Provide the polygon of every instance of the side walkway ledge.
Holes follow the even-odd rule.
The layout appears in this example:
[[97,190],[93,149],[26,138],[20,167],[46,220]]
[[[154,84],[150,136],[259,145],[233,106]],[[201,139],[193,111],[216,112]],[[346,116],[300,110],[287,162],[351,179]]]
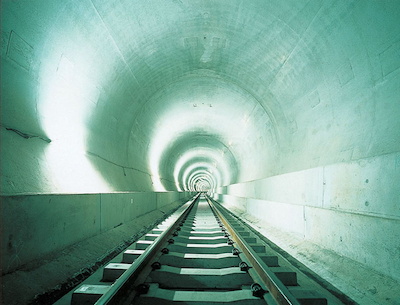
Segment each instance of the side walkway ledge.
[[[1,250],[3,293],[4,302],[8,304],[29,303],[34,297],[52,289],[56,292],[67,289],[88,274],[96,270],[98,266],[116,251],[120,251],[145,233],[148,227],[154,225],[192,197],[195,193],[185,192],[144,192],[130,193],[90,194],[57,194],[35,195],[1,196],[1,233],[2,237]],[[26,291],[22,295],[17,291]],[[36,280],[26,281],[27,278]]]

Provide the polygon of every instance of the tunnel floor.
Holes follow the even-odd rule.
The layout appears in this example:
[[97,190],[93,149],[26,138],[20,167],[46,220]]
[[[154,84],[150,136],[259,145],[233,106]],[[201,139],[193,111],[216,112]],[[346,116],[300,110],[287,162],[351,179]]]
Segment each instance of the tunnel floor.
[[[151,267],[144,267],[143,271],[137,275],[129,287],[136,287],[135,298],[120,302],[131,304],[191,304],[195,305],[228,303],[235,304],[273,304],[275,295],[267,291],[259,295],[254,292],[253,287],[260,278],[254,271],[242,247],[233,230],[237,230],[255,254],[278,282],[289,298],[293,298],[302,304],[326,304],[328,299],[330,304],[342,304],[342,302],[298,269],[294,269],[288,261],[266,244],[261,242],[257,235],[227,211],[222,214],[210,206],[211,202],[202,197],[197,201],[185,219],[177,228],[160,253],[155,255]],[[98,271],[81,285],[60,300],[56,305],[91,303],[107,292],[111,283],[117,284],[134,264],[142,258],[146,250],[154,246],[171,222],[168,217],[167,220],[155,227],[119,255],[112,259],[103,269]],[[353,304],[341,294],[345,304]]]

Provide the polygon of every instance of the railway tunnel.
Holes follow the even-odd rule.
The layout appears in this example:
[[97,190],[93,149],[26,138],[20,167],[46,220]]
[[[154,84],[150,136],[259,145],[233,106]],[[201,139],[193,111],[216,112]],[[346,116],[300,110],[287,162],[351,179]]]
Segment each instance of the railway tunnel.
[[396,0],[341,1],[337,0],[285,1],[263,0],[240,1],[192,0],[151,1],[119,0],[50,1],[7,0],[1,2],[1,247],[2,290],[4,304],[25,304],[35,297],[83,277],[113,253],[141,234],[143,228],[163,218],[199,191],[205,192],[287,253],[359,304],[399,304],[400,258],[400,43],[400,2]]

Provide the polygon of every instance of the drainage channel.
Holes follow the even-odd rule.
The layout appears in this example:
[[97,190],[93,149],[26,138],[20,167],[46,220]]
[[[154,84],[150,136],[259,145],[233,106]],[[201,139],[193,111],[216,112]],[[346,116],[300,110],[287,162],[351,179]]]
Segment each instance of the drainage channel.
[[73,292],[69,298],[72,305],[91,304],[101,305],[106,304],[133,304],[140,305],[161,304],[186,304],[195,305],[228,303],[233,304],[277,304],[310,305],[343,304],[325,290],[303,275],[291,269],[287,262],[261,241],[247,228],[227,211],[203,194],[200,194],[184,205],[162,223],[149,232],[113,260],[100,271],[92,276]]

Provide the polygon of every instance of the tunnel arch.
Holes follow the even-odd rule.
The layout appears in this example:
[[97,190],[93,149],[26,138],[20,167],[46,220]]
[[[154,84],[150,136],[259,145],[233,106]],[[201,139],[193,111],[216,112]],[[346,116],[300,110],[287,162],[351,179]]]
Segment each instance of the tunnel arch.
[[[53,142],[59,137],[80,146],[92,154],[91,161],[100,173],[104,173],[104,159],[126,169],[133,168],[132,177],[143,171],[151,176],[157,176],[156,169],[150,170],[144,159],[147,139],[137,129],[137,117],[143,114],[158,92],[163,92],[186,79],[201,87],[202,79],[223,83],[232,90],[239,87],[257,101],[267,114],[266,127],[257,134],[270,134],[268,151],[276,144],[276,151],[285,152],[288,156],[277,162],[282,153],[276,154],[264,164],[277,164],[272,168],[238,180],[242,181],[260,178],[281,172],[290,171],[293,166],[299,168],[342,160],[344,153],[336,158],[324,156],[319,147],[326,137],[331,138],[347,129],[345,122],[323,124],[322,120],[340,120],[334,112],[346,114],[339,104],[333,112],[335,98],[328,93],[322,81],[328,80],[331,72],[338,76],[341,86],[354,75],[358,63],[345,59],[336,72],[324,60],[324,55],[335,59],[354,50],[364,56],[363,46],[371,43],[366,33],[348,33],[358,44],[345,50],[334,48],[331,54],[324,45],[333,45],[345,28],[333,24],[339,20],[344,24],[353,25],[362,19],[350,20],[351,12],[356,8],[355,4],[334,2],[328,5],[269,3],[255,1],[247,5],[237,4],[237,11],[215,2],[211,8],[203,3],[165,3],[155,9],[152,4],[135,3],[136,14],[129,13],[134,7],[124,7],[124,2],[117,6],[95,2],[83,2],[78,5],[71,1],[59,6],[49,6],[47,25],[33,37],[42,37],[43,47],[38,55],[47,59],[37,72],[45,90],[39,93],[37,101],[40,117],[35,119],[46,131]],[[64,110],[56,110],[45,100],[56,92],[61,80],[75,93],[60,102]],[[310,115],[317,118],[312,133],[318,140],[310,142],[304,123],[307,115],[298,114],[296,108],[311,105]],[[105,179],[119,189],[129,182],[121,176],[122,169],[114,168],[111,177]],[[87,29],[81,32],[73,22],[91,14],[95,16],[91,22],[86,23]],[[286,161],[298,145],[301,161],[297,165]],[[138,147],[143,146],[138,152],[131,154],[132,132],[137,137]],[[329,149],[341,152],[340,141],[330,141]],[[344,146],[357,142],[357,135],[349,134]],[[130,186],[151,188],[147,182],[140,184],[130,180]],[[311,153],[299,144],[305,139],[312,148]],[[84,93],[71,77],[71,72],[84,87]],[[375,68],[369,58],[369,72],[374,78]],[[147,20],[148,13],[164,21],[160,26],[153,17]],[[333,30],[329,33],[320,25],[327,23]],[[81,128],[74,131],[68,127],[69,122]],[[306,75],[301,82],[296,81],[298,75]],[[365,144],[359,143],[359,149],[368,149]],[[94,38],[101,32],[105,34],[101,39]],[[85,39],[84,48],[76,47]],[[58,79],[56,85],[50,82],[51,78]],[[117,21],[113,19],[117,11],[120,16]],[[95,59],[100,61],[102,65],[95,65]],[[54,69],[55,65],[57,78],[53,78]],[[56,20],[58,26],[49,26]],[[150,180],[139,175],[138,179]],[[9,117],[7,125],[13,125]],[[79,100],[74,105],[70,100]],[[100,55],[91,58],[89,54]],[[254,164],[262,164],[256,159]],[[326,23],[317,23],[323,19]],[[101,156],[101,160],[92,156]]]
[[[160,193],[170,196],[186,189],[210,189],[210,195],[224,203],[260,231],[273,235],[275,242],[298,254],[315,251],[322,258],[328,252],[346,258],[397,280],[400,273],[397,240],[392,234],[399,231],[400,157],[400,29],[398,25],[400,2],[395,0],[378,1],[266,0],[239,1],[215,0],[145,1],[131,0],[109,1],[94,0],[40,1],[2,1],[1,88],[1,195],[10,198],[10,215],[24,224],[26,208],[15,204],[13,196],[61,194],[72,196],[84,194],[123,194],[124,204],[132,202],[128,194],[135,193],[142,200],[131,204],[136,208],[145,206],[141,192],[154,199]],[[42,214],[45,219],[53,219],[52,205]],[[32,220],[42,206],[33,200]],[[355,280],[342,285],[354,288]]]
[[[70,159],[79,160],[99,180],[103,179],[107,190],[152,189],[158,168],[149,168],[148,146],[155,128],[147,126],[139,119],[150,111],[163,112],[156,105],[163,93],[180,88],[199,87],[208,82],[244,96],[261,107],[255,112],[266,114],[256,126],[259,131],[247,133],[254,139],[252,151],[258,151],[262,158],[256,156],[248,174],[242,169],[236,182],[250,181],[277,174],[395,151],[399,148],[386,130],[397,130],[396,107],[389,103],[386,110],[372,112],[378,106],[376,99],[393,99],[391,95],[381,93],[379,86],[396,87],[397,63],[386,65],[396,53],[395,4],[390,1],[381,5],[334,1],[329,3],[277,2],[254,1],[246,5],[239,2],[227,6],[222,2],[167,2],[160,4],[135,2],[133,6],[122,0],[118,5],[97,1],[67,1],[62,4],[45,2],[47,7],[32,16],[30,4],[24,4],[24,9],[7,4],[7,9],[15,15],[29,16],[30,28],[20,18],[4,20],[3,28],[10,44],[2,53],[11,65],[6,71],[12,78],[20,67],[25,81],[26,85],[16,104],[4,103],[3,125],[42,137],[51,143],[40,148],[43,155],[50,154],[48,160],[57,159],[57,151],[78,147]],[[59,167],[46,162],[38,164],[39,179],[31,182],[33,189],[63,192],[62,181],[68,180]],[[371,15],[386,16],[380,31],[362,26]],[[12,100],[17,85],[9,85],[3,92],[4,100]],[[25,46],[25,57],[18,57],[14,42]],[[12,190],[11,182],[20,185],[24,178],[11,178],[4,188]],[[173,179],[160,176],[170,190],[174,188]],[[71,182],[65,191],[84,190]],[[56,183],[43,177],[55,174],[59,177]],[[244,152],[236,152],[237,161],[246,159]],[[367,129],[370,140],[363,141],[363,134]],[[24,115],[19,117],[17,109],[24,109]],[[75,166],[74,173],[79,176],[79,166]],[[95,185],[87,190],[97,191]],[[357,91],[353,102],[350,96]]]
[[[194,147],[199,151],[204,147],[215,148],[213,149],[227,155],[226,163],[230,166],[230,178],[222,183],[228,184],[246,179],[245,175],[249,176],[249,172],[243,171],[242,177],[238,176],[238,168],[250,160],[242,157],[250,154],[249,148],[256,147],[260,151],[265,151],[263,157],[276,154],[277,143],[273,125],[268,115],[255,99],[242,89],[220,78],[192,75],[173,82],[153,96],[143,107],[140,114],[135,118],[136,124],[130,134],[135,135],[137,129],[152,129],[150,148],[149,162],[152,173],[155,177],[169,175],[174,172],[175,164],[171,163],[171,154],[176,155],[186,154],[184,150]],[[253,134],[260,130],[268,128],[272,129],[263,136],[252,139],[244,137],[244,132]],[[248,163],[243,167],[253,168],[250,178],[265,175],[265,173],[257,173],[255,167]],[[253,156],[253,163],[263,164],[257,156]],[[134,149],[135,139],[131,139],[130,146]],[[145,122],[156,122],[150,126]],[[175,145],[179,152],[173,152]],[[165,189],[165,186],[158,182],[159,186]],[[164,174],[160,174],[161,167],[169,167],[161,169]],[[183,144],[188,147],[183,149]],[[163,158],[169,162],[163,162]],[[261,170],[261,166],[256,167]]]

